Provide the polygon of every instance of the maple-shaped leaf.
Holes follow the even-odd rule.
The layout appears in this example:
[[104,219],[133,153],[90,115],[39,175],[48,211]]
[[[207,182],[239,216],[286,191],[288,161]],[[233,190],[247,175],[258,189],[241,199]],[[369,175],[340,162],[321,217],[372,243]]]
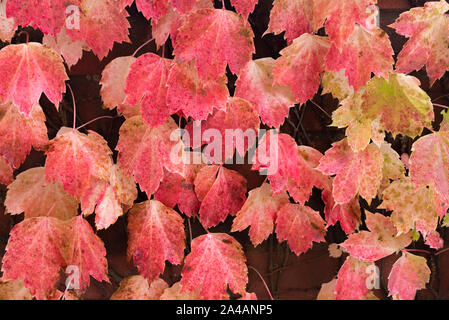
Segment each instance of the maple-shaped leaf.
[[249,235],[251,240],[255,247],[268,238],[273,231],[278,212],[286,204],[290,202],[286,192],[278,195],[273,195],[269,184],[265,183],[260,187],[249,192],[248,198],[243,206],[237,214],[234,220],[231,232],[242,231],[250,226]]
[[[347,203],[343,204],[335,204],[333,200],[329,203],[325,200],[326,207],[325,211],[326,221],[328,226],[332,226],[339,222],[341,227],[346,234],[351,234],[358,228],[361,223],[361,210],[358,197],[356,197]],[[332,193],[328,196],[332,197]],[[331,208],[327,209],[328,205]]]
[[162,203],[156,200],[151,200],[136,205],[130,210],[128,224],[128,231],[129,235],[127,256],[129,260],[132,260],[137,267],[139,271],[147,280],[152,281],[164,272],[166,260],[173,264],[181,264],[184,257],[185,241],[185,236],[183,220],[179,214],[172,209],[163,205]]
[[266,33],[270,33],[279,34],[285,31],[284,39],[285,37],[289,44],[295,39],[305,33],[314,33],[313,16],[313,0],[300,0],[296,1],[282,0],[275,0],[273,3],[273,7],[270,13],[270,19]]
[[249,14],[254,11],[255,7],[259,0],[231,0],[232,7],[233,5],[238,13],[242,15],[245,20],[248,19]]
[[390,296],[392,296],[394,300],[414,300],[417,290],[424,289],[429,281],[431,272],[424,257],[417,256],[407,252],[402,252],[402,256],[396,261],[392,268],[388,278],[388,288]]
[[374,120],[380,117],[380,121],[383,127],[395,136],[399,134],[407,135],[413,137],[420,135],[425,127],[431,128],[431,123],[434,119],[433,106],[427,93],[420,88],[420,81],[414,77],[401,74],[391,74],[388,80],[376,76],[369,81],[363,94],[363,100],[361,107],[364,117]]
[[155,194],[163,178],[163,170],[164,168],[173,173],[177,173],[183,175],[184,169],[183,163],[177,163],[171,159],[171,155],[175,148],[182,145],[180,138],[174,141],[170,139],[172,133],[176,131],[178,127],[170,117],[164,124],[155,128],[151,128],[139,115],[126,120],[120,130],[120,138],[116,149],[119,151],[118,162],[123,170],[129,175],[133,175],[136,182],[140,185],[141,189],[149,195]]
[[383,192],[383,202],[379,208],[382,208],[393,212],[391,218],[399,234],[406,233],[414,229],[422,233],[424,239],[438,227],[438,216],[442,217],[447,212],[448,206],[441,207],[441,201],[439,196],[435,191],[434,187],[427,188],[423,186],[416,189],[409,178],[405,178],[394,182]]
[[441,131],[422,137],[413,144],[409,165],[411,179],[416,188],[420,186],[425,186],[429,185],[433,186],[447,204],[449,201],[449,173],[447,169],[449,164],[449,131]]
[[[227,102],[224,110],[216,110],[207,120],[200,122],[191,122],[187,125],[186,130],[189,134],[190,141],[185,141],[195,149],[207,144],[207,146],[203,151],[203,156],[208,162],[216,164],[221,164],[233,158],[236,150],[239,156],[243,158],[249,148],[255,144],[259,130],[260,122],[256,109],[251,103],[243,99],[235,97],[230,97]],[[196,138],[199,132],[201,135],[200,139]]]
[[74,65],[76,65],[83,55],[83,51],[89,51],[90,49],[85,42],[80,40],[72,41],[70,37],[67,34],[65,26],[56,36],[48,35],[44,35],[42,43],[47,46],[52,48],[63,57],[69,69]]
[[11,103],[0,105],[0,155],[15,169],[19,167],[24,162],[32,147],[36,149],[40,149],[48,142],[47,129],[45,122],[45,116],[40,106],[37,104],[33,106],[29,116],[26,116],[19,112],[16,106]]
[[178,106],[172,109],[168,107],[166,102],[167,98],[167,80],[168,74],[172,65],[172,61],[158,56],[152,53],[148,53],[139,57],[131,66],[126,82],[125,92],[126,96],[124,103],[128,105],[141,105],[142,118],[151,126],[154,127],[163,124],[171,114],[176,113]]
[[126,278],[121,281],[118,289],[114,292],[110,298],[110,300],[159,300],[161,296],[164,292],[164,290],[168,288],[168,284],[163,280],[159,278],[149,283],[143,276],[139,275],[135,275]]
[[412,234],[411,232],[397,236],[398,232],[390,218],[379,214],[375,214],[365,211],[366,217],[365,223],[370,231],[363,231],[350,235],[346,241],[341,244],[350,255],[363,261],[376,261],[401,250],[409,245],[412,240]]
[[[213,9],[213,2],[209,0],[189,0],[185,1],[187,5],[177,5],[180,2],[184,2],[184,0],[172,0],[172,5],[168,9],[166,13],[160,16],[156,19],[151,19],[152,34],[158,47],[163,46],[170,35],[172,41],[174,41],[179,28],[184,25],[187,18],[186,10],[190,7],[188,3],[194,1],[193,7],[187,11],[195,11],[201,9]],[[174,4],[179,6],[175,9],[173,8]],[[178,9],[182,7],[185,9]]]
[[278,213],[276,221],[276,231],[277,237],[280,242],[287,241],[291,250],[298,256],[312,248],[314,242],[320,242],[325,241],[324,237],[326,233],[325,226],[325,221],[320,216],[319,212],[314,211],[309,207],[297,204],[290,204],[290,203],[283,206]]
[[7,17],[6,12],[6,1],[1,1],[0,4],[0,40],[4,42],[10,42],[14,36],[17,26],[13,17]]
[[0,157],[0,184],[7,185],[8,185],[13,182],[14,179],[13,174],[13,170],[10,164],[5,161],[3,157]]
[[99,282],[104,281],[109,282],[108,275],[108,269],[106,257],[106,251],[103,242],[95,233],[87,221],[81,216],[77,216],[66,223],[66,228],[63,236],[65,243],[63,247],[65,257],[66,265],[77,267],[77,273],[79,277],[77,285],[79,285],[79,289],[83,291],[89,287],[90,281],[90,276]]
[[223,167],[213,166],[206,166],[198,172],[194,182],[196,194],[201,202],[199,213],[199,219],[205,228],[210,228],[215,226],[224,221],[229,214],[234,215],[242,208],[246,200],[247,182],[245,178],[237,172]]
[[109,51],[113,48],[114,43],[129,42],[128,36],[130,25],[127,19],[127,11],[120,8],[120,0],[82,0],[80,6],[79,28],[75,28],[67,29],[67,33],[73,41],[84,41],[101,60],[108,55]]
[[295,140],[290,136],[286,134],[280,134],[275,130],[270,130],[262,138],[252,160],[253,165],[252,170],[258,170],[263,174],[268,176],[274,194],[278,194],[284,192],[287,188],[289,179],[296,179],[300,174],[299,170],[300,156],[298,151],[298,147]]
[[272,127],[278,127],[283,124],[289,113],[289,109],[295,104],[294,96],[288,87],[273,83],[273,73],[275,60],[271,58],[264,58],[250,61],[242,70],[236,84],[235,96],[240,97],[252,103],[256,108],[261,118],[262,122]]
[[364,150],[369,144],[371,140],[379,147],[384,142],[385,136],[385,130],[380,121],[380,114],[374,119],[366,117],[366,116],[362,110],[364,87],[355,94],[349,95],[341,101],[339,108],[333,112],[332,117],[333,121],[332,126],[340,128],[346,128],[346,134],[348,141],[348,143],[354,152],[359,152]]
[[274,78],[274,84],[289,86],[297,101],[302,104],[306,102],[314,96],[318,89],[320,84],[320,76],[324,71],[324,60],[330,48],[330,44],[327,38],[306,33],[297,38],[286,48],[279,52],[282,56],[276,60],[273,72]]
[[200,294],[201,288],[196,288],[190,291],[184,291],[180,283],[181,282],[177,282],[174,284],[169,288],[165,289],[162,295],[161,294],[160,300],[201,300]]
[[192,249],[191,253],[186,257],[182,273],[182,278],[180,283],[182,287],[181,292],[190,291],[200,288],[200,296],[204,299],[210,300],[225,299],[227,295],[227,286],[234,293],[243,295],[246,291],[246,287],[248,280],[248,270],[245,263],[246,261],[242,246],[232,237],[227,234],[220,233],[214,234],[209,233],[198,237],[193,240],[191,245]]
[[393,57],[394,52],[387,34],[380,29],[369,31],[360,26],[356,25],[352,34],[348,39],[348,41],[343,47],[341,51],[333,44],[326,58],[326,71],[338,71],[344,69],[350,85],[357,91],[367,83],[371,78],[371,73],[388,79],[389,74],[393,69],[394,60]]
[[408,73],[426,66],[426,70],[432,84],[438,79],[442,77],[449,68],[449,50],[447,43],[449,36],[449,15],[446,14],[449,9],[449,4],[444,0],[425,3],[424,7],[418,7],[401,14],[399,17],[390,27],[394,28],[398,34],[411,38],[405,45],[399,54],[396,69],[402,73]]
[[2,262],[3,280],[17,280],[23,278],[25,285],[37,299],[45,299],[51,296],[54,292],[54,288],[60,277],[59,272],[60,268],[65,265],[65,261],[64,254],[62,250],[63,244],[63,237],[65,230],[65,223],[55,218],[48,217],[28,218],[15,226],[11,231],[10,236]]
[[195,59],[195,63],[198,70],[199,78],[204,79],[211,78],[215,79],[219,78],[225,73],[227,63],[234,74],[239,74],[241,69],[250,61],[255,50],[253,40],[254,34],[249,24],[244,22],[243,18],[239,15],[228,10],[214,9],[201,9],[189,14],[185,23],[179,30],[174,42],[174,54],[178,60],[187,61]]
[[337,281],[337,280],[335,277],[334,279],[327,283],[323,283],[317,296],[316,300],[336,300],[335,286]]
[[92,187],[91,182],[96,180],[103,181],[108,181],[112,164],[111,157],[112,153],[103,137],[93,131],[89,131],[87,135],[70,128],[62,127],[54,139],[50,141],[46,147],[46,152],[47,158],[45,168],[45,173],[47,181],[55,183],[60,180],[64,188],[69,194],[79,199],[85,195]]
[[371,22],[370,18],[373,14],[374,6],[377,2],[377,0],[340,0],[334,1],[318,0],[314,0],[314,18],[317,24],[322,24],[326,19],[325,27],[327,35],[328,34],[331,41],[339,50],[341,50],[352,34],[356,26],[360,25],[369,29]]
[[167,110],[177,111],[181,110],[186,117],[191,117],[195,120],[205,120],[214,109],[223,109],[229,96],[229,92],[226,85],[227,81],[226,75],[216,79],[209,79],[203,80],[199,78],[197,70],[195,66],[195,62],[193,61],[175,63],[171,69],[167,81],[167,92],[166,96]]
[[62,99],[62,95],[65,91],[65,82],[68,78],[61,56],[52,49],[44,46],[42,44],[32,42],[24,44],[9,45],[0,50],[0,72],[2,75],[2,81],[0,81],[0,104],[5,104],[10,101],[14,103],[22,113],[29,115],[33,107],[39,100],[43,92],[50,101],[58,107],[59,103]]
[[30,291],[25,286],[23,279],[18,279],[20,280],[10,281],[4,282],[0,284],[0,300],[32,300],[32,297]]
[[444,244],[444,240],[436,230],[432,230],[434,231],[429,232],[425,240],[426,245],[427,245],[432,248],[438,250],[443,248]]
[[49,183],[45,180],[44,169],[42,166],[37,168],[33,168],[19,174],[14,182],[8,186],[8,190],[5,201],[6,211],[13,215],[25,213],[25,218],[50,216],[62,220],[69,220],[78,214],[78,201],[66,192],[59,181],[55,183]]
[[348,144],[347,138],[334,144],[332,148],[326,152],[317,169],[328,175],[336,175],[333,184],[333,196],[337,204],[344,204],[350,202],[358,193],[365,199],[370,202],[376,195],[382,179],[383,160],[384,160],[379,148],[375,144],[370,144],[365,150],[355,153]]
[[368,278],[374,274],[375,270],[375,266],[373,262],[363,262],[351,256],[348,256],[339,271],[335,285],[336,300],[362,300],[366,299],[370,292],[368,284],[370,283]]
[[[169,207],[173,208],[177,205],[180,211],[189,217],[194,216],[199,212],[200,204],[194,189],[194,183],[197,173],[205,166],[202,164],[186,164],[185,167],[184,176],[164,170],[164,177],[158,190],[155,194],[154,198]],[[189,153],[188,156],[195,156]]]
[[29,25],[34,28],[38,28],[45,34],[56,35],[64,25],[66,20],[66,10],[71,4],[79,7],[81,0],[45,0],[37,2],[33,0],[9,0],[2,3],[6,2],[6,13],[7,17],[14,17],[16,27],[20,25],[23,27]]
[[323,156],[318,150],[307,146],[298,146],[297,148],[299,156],[299,161],[297,165],[299,170],[297,176],[288,177],[287,191],[294,200],[302,204],[308,201],[311,196],[313,191],[313,187],[320,189],[326,189],[330,184],[330,178],[325,175],[316,169],[318,166]]
[[119,57],[113,60],[107,65],[103,71],[100,83],[101,87],[100,93],[105,107],[109,109],[113,109],[117,107],[118,112],[123,113],[128,118],[140,114],[140,108],[137,106],[133,106],[125,104],[126,95],[125,91],[126,81],[132,65],[136,60],[136,58],[132,56],[126,56],[124,57]]

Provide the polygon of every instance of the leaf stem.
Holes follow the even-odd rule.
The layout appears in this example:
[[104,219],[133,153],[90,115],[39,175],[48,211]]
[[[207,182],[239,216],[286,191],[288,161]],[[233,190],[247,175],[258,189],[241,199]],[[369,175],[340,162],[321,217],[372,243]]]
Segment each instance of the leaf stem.
[[71,92],[73,108],[73,128],[75,131],[76,127],[76,116],[77,112],[75,98],[74,93],[69,83],[67,83],[67,87],[68,87],[70,92]]
[[76,128],[76,130],[79,130],[83,128],[96,121],[103,119],[113,119],[121,117],[119,116],[101,116],[99,117],[98,117]]
[[449,109],[449,107],[444,105],[433,103],[434,106],[440,107],[445,109]]
[[259,277],[262,281],[264,285],[271,300],[275,300],[272,295],[270,289],[269,289],[267,284],[262,276],[257,269],[251,266],[248,266],[248,268],[254,271]]
[[433,254],[427,250],[415,249],[404,249],[400,251],[410,252],[423,253],[430,255]]
[[147,41],[137,48],[135,52],[132,55],[134,58],[138,52],[143,48],[154,40],[156,39],[152,38],[151,39]]
[[312,100],[308,100],[318,108],[328,117],[332,120],[332,116],[327,113],[323,108],[314,101]]
[[28,44],[29,42],[30,36],[28,32],[24,30],[23,30],[19,32],[18,36],[22,36],[20,35],[25,34],[26,36],[26,42],[24,43]]

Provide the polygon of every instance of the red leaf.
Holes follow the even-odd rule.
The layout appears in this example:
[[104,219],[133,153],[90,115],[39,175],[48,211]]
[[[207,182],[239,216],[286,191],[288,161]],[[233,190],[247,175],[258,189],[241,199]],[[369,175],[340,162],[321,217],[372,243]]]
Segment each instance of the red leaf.
[[71,5],[79,6],[82,0],[43,0],[39,1],[29,0],[8,0],[6,3],[6,15],[9,17],[14,17],[16,27],[20,25],[24,27],[28,25],[34,28],[38,28],[45,34],[56,35],[61,29],[65,23],[66,15],[66,8]]
[[373,262],[363,262],[353,257],[348,256],[338,273],[338,278],[335,285],[336,300],[361,300],[366,299],[370,291],[368,287],[369,281],[368,277],[371,275],[370,269],[374,270],[375,266]]
[[354,153],[348,144],[347,138],[339,142],[334,143],[332,148],[326,152],[317,169],[325,174],[330,175],[336,174],[333,184],[333,196],[337,204],[344,204],[350,202],[358,193],[369,202],[376,196],[383,176],[382,172],[384,160],[379,148],[375,145],[371,144],[364,150],[360,152]]
[[178,33],[174,42],[174,53],[177,59],[184,61],[189,61],[195,58],[195,63],[198,69],[199,77],[203,79],[211,78],[216,79],[221,77],[225,72],[227,63],[232,73],[239,74],[240,71],[252,57],[252,55],[255,51],[253,41],[254,34],[249,24],[244,22],[242,17],[230,11],[217,9],[201,9],[188,15],[186,23],[180,28]]
[[10,103],[4,105],[0,105],[0,155],[14,168],[18,168],[24,162],[32,147],[39,149],[43,147],[48,142],[47,129],[45,122],[45,116],[41,108],[38,104],[34,105],[28,117],[19,112],[16,106]]
[[274,227],[274,222],[277,218],[277,214],[283,206],[289,202],[289,198],[285,193],[273,196],[269,184],[265,183],[262,186],[249,192],[249,195],[247,200],[241,209],[236,215],[233,224],[231,232],[242,231],[250,226],[249,235],[252,243],[256,246],[266,240],[273,231]]
[[229,94],[226,84],[227,80],[226,75],[216,80],[201,80],[198,76],[193,60],[190,62],[182,62],[174,64],[170,71],[167,82],[167,98],[166,100],[168,108],[171,112],[181,110],[186,117],[191,117],[195,120],[205,120],[214,109],[222,109],[226,104]]
[[62,250],[63,246],[63,237],[65,229],[65,223],[54,218],[43,217],[27,219],[17,225],[12,229],[4,257],[2,266],[3,280],[15,280],[23,278],[26,286],[37,299],[45,299],[51,296],[54,292],[54,288],[59,278],[59,271],[61,267],[65,265],[64,254]]
[[177,111],[178,105],[173,109],[169,108],[166,103],[167,97],[167,79],[169,71],[172,65],[172,61],[158,56],[152,53],[148,53],[141,56],[131,65],[131,69],[127,78],[125,90],[126,96],[124,103],[130,105],[141,105],[142,118],[147,121],[150,126],[155,127],[163,124],[169,116]]
[[237,13],[241,14],[245,20],[248,19],[249,14],[254,11],[255,7],[259,0],[231,0],[231,4],[236,8]]
[[429,281],[431,272],[424,257],[417,256],[406,252],[402,252],[402,256],[396,261],[391,270],[388,280],[388,288],[390,295],[395,300],[414,300],[417,290],[424,289]]
[[273,72],[274,76],[274,84],[278,84],[290,87],[297,101],[302,104],[306,102],[314,96],[318,89],[320,84],[320,74],[324,72],[324,60],[330,48],[330,44],[327,38],[309,34],[304,34],[294,40],[292,44],[279,53],[283,56],[276,60]]
[[231,291],[243,295],[246,293],[246,285],[248,281],[248,270],[245,263],[246,259],[241,245],[233,238],[226,234],[208,234],[195,238],[192,242],[192,252],[186,257],[181,280],[182,289],[181,292],[192,291],[197,288],[201,288],[200,294],[203,299],[215,300],[218,299],[225,299],[227,295],[226,291],[228,286]]
[[62,99],[62,95],[65,91],[65,82],[68,78],[65,69],[62,58],[52,49],[44,46],[38,43],[26,43],[28,44],[9,45],[0,50],[0,72],[2,76],[0,83],[0,104],[5,104],[11,101],[16,105],[21,112],[27,115],[31,113],[33,107],[39,100],[43,92],[48,99],[58,107],[59,103]]
[[242,71],[236,83],[236,87],[235,96],[245,99],[253,104],[256,108],[263,122],[269,126],[278,127],[283,124],[289,113],[289,109],[294,106],[295,102],[293,95],[288,87],[273,83],[273,72],[275,61],[271,58],[262,58],[264,59],[253,60],[249,62]]
[[90,283],[90,275],[99,282],[104,281],[109,282],[108,275],[108,270],[106,257],[106,251],[102,240],[96,235],[87,221],[80,216],[76,216],[70,221],[66,222],[66,229],[64,235],[66,243],[63,248],[65,255],[66,265],[71,266],[76,266],[79,271],[79,289],[83,291],[89,287]]
[[291,250],[298,256],[312,248],[314,242],[321,242],[325,241],[324,236],[326,234],[325,223],[317,212],[308,207],[301,205],[289,203],[283,206],[278,213],[276,221],[276,231],[277,237],[280,242],[287,241]]
[[376,261],[401,250],[409,245],[412,240],[412,236],[411,232],[397,236],[397,231],[393,223],[388,216],[386,217],[380,214],[373,214],[365,210],[366,218],[365,223],[370,231],[361,231],[355,234],[350,235],[348,239],[340,245],[345,248],[350,255],[364,261]]
[[118,161],[124,171],[129,175],[133,175],[136,182],[140,185],[141,189],[149,195],[155,194],[163,178],[163,168],[173,173],[183,174],[184,170],[184,163],[175,163],[171,158],[171,154],[177,146],[180,146],[181,140],[171,141],[170,136],[178,128],[172,119],[168,119],[163,125],[155,128],[151,128],[144,122],[140,116],[135,116],[125,121],[120,130],[120,138],[116,149],[119,150]]
[[217,225],[225,220],[229,214],[235,215],[242,207],[246,200],[246,179],[237,172],[222,167],[218,168],[214,166],[203,167],[196,177],[195,182],[195,188],[198,198],[201,202],[199,214],[199,219],[205,228],[210,228]]
[[183,220],[174,210],[165,206],[160,202],[155,200],[151,200],[135,205],[129,214],[128,229],[129,236],[128,249],[128,259],[133,260],[139,271],[147,280],[152,281],[164,272],[165,264],[166,260],[173,264],[181,264],[184,257],[185,241],[185,236]]
[[383,31],[379,29],[370,32],[362,27],[357,25],[354,30],[348,41],[343,47],[341,53],[335,45],[332,46],[326,58],[326,67],[328,71],[337,71],[344,69],[350,85],[357,91],[365,85],[371,78],[372,73],[387,78],[392,71],[394,62],[393,55],[394,53],[388,35]]
[[94,53],[98,56],[100,60],[107,56],[110,50],[113,48],[114,42],[129,42],[128,33],[128,29],[130,25],[127,19],[127,11],[120,8],[120,0],[82,0],[80,7],[80,16],[79,29],[67,29],[67,34],[74,40],[84,40]]

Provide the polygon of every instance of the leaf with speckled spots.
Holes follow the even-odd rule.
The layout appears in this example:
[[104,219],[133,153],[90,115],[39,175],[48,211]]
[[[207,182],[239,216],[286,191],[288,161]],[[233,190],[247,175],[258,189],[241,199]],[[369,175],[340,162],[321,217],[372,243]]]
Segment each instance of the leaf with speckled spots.
[[64,252],[62,251],[63,245],[63,238],[65,230],[65,223],[55,218],[48,217],[28,218],[15,226],[11,231],[10,236],[2,262],[3,281],[16,280],[23,278],[25,285],[37,299],[45,299],[51,297],[55,292],[55,286],[60,277],[59,271],[65,264]]
[[374,120],[380,117],[380,123],[386,130],[391,132],[395,136],[399,134],[407,135],[411,137],[416,137],[422,133],[424,127],[431,128],[431,123],[434,119],[433,106],[430,98],[425,91],[420,88],[420,81],[414,77],[401,74],[391,74],[388,80],[376,76],[369,81],[363,93],[361,108],[364,116],[368,119]]
[[126,96],[124,103],[128,105],[136,105],[140,104],[141,108],[142,117],[150,126],[155,127],[161,125],[167,120],[169,116],[177,111],[179,107],[170,108],[167,104],[167,78],[172,65],[172,61],[158,56],[152,53],[148,53],[141,56],[131,65],[129,73],[127,77],[125,90]]
[[79,29],[75,28],[67,29],[67,33],[73,41],[84,41],[101,60],[107,56],[109,52],[113,47],[115,42],[119,43],[124,42],[129,42],[128,36],[130,25],[127,19],[128,14],[126,10],[121,10],[120,5],[120,0],[82,0],[79,7],[80,11]]
[[14,182],[8,186],[8,190],[6,195],[5,204],[7,212],[14,215],[25,213],[25,218],[50,216],[62,220],[69,220],[78,214],[78,208],[79,204],[77,200],[71,196],[63,189],[62,185],[59,181],[55,183],[46,183],[43,166],[37,168],[33,168],[19,174]]
[[6,1],[1,1],[0,4],[0,40],[4,42],[10,42],[14,35],[17,28],[14,18],[6,16]]
[[242,71],[236,83],[236,87],[235,96],[245,99],[253,104],[256,108],[261,118],[262,122],[272,127],[278,127],[283,124],[289,113],[290,108],[294,106],[295,102],[293,95],[288,87],[273,83],[273,72],[275,60],[271,58],[262,58],[264,59],[253,60],[249,62]]
[[259,0],[231,0],[231,4],[236,8],[237,13],[241,14],[245,20],[248,19],[249,14],[254,11],[254,9]]
[[24,162],[32,147],[36,149],[40,149],[48,142],[47,129],[45,123],[45,116],[39,104],[34,105],[29,116],[24,115],[18,111],[16,106],[10,103],[4,105],[0,105],[0,155],[14,168],[18,168]]
[[198,198],[201,202],[199,213],[199,219],[205,228],[213,227],[224,221],[229,214],[234,215],[242,208],[246,200],[247,182],[245,178],[237,172],[223,167],[213,166],[207,166],[200,170],[195,179],[195,190]]
[[398,72],[407,73],[420,69],[425,66],[432,85],[438,79],[442,77],[449,68],[449,15],[445,13],[449,10],[449,4],[444,0],[425,3],[424,7],[418,7],[401,14],[397,20],[390,26],[395,29],[397,33],[410,38],[401,51],[398,56],[398,61],[396,65]]
[[164,292],[164,290],[168,288],[168,284],[163,280],[159,278],[155,280],[150,283],[143,277],[139,275],[135,275],[126,278],[121,281],[118,289],[114,292],[110,298],[110,300],[159,300],[161,296]]
[[363,231],[350,235],[346,241],[341,244],[350,255],[363,261],[376,261],[401,250],[409,245],[412,241],[412,232],[405,233],[397,236],[398,232],[391,219],[380,214],[375,214],[365,211],[366,217],[365,223],[370,231]]
[[162,203],[156,200],[151,200],[136,205],[130,210],[128,224],[128,231],[129,235],[127,255],[129,260],[132,260],[137,267],[141,275],[149,281],[155,280],[160,274],[164,272],[166,260],[173,264],[177,265],[181,264],[184,257],[185,241],[185,236],[183,220],[179,214],[172,209],[163,205]]
[[306,33],[302,35],[294,40],[292,44],[279,53],[283,56],[276,60],[273,72],[274,78],[273,83],[285,86],[289,86],[297,101],[302,104],[313,98],[319,88],[320,82],[320,76],[324,71],[324,60],[330,48],[330,44],[327,38]]
[[396,261],[392,268],[388,278],[388,288],[390,296],[392,296],[394,300],[413,300],[415,297],[417,289],[418,290],[426,288],[426,284],[430,281],[430,274],[431,272],[424,257],[417,256],[407,252],[402,252],[402,256]]
[[163,168],[173,173],[184,174],[184,165],[180,160],[179,162],[171,160],[172,151],[180,145],[179,152],[182,146],[181,139],[170,140],[171,134],[179,128],[170,117],[164,124],[155,128],[151,128],[139,115],[126,120],[120,130],[120,138],[116,149],[119,151],[118,162],[126,174],[133,175],[136,182],[140,185],[141,189],[149,195],[154,194],[158,189],[163,177]]
[[287,241],[291,250],[298,256],[312,248],[314,242],[323,242],[325,241],[324,237],[326,233],[325,224],[324,220],[320,216],[319,212],[314,211],[309,207],[297,204],[290,204],[290,203],[283,206],[278,213],[276,221],[276,231],[277,237],[280,242]]
[[337,204],[344,204],[350,202],[358,193],[369,202],[375,197],[383,176],[382,171],[384,159],[380,150],[376,145],[372,144],[362,151],[357,153],[353,152],[348,143],[347,139],[334,143],[332,148],[326,152],[317,169],[328,175],[336,175],[333,184],[333,196]]
[[394,62],[393,55],[394,53],[388,35],[380,29],[369,31],[360,26],[356,25],[352,35],[348,38],[348,42],[344,45],[341,51],[333,44],[326,58],[326,71],[339,71],[344,69],[350,85],[357,91],[365,85],[371,78],[372,73],[388,79],[389,73],[393,71],[393,66]]
[[273,231],[274,227],[274,222],[277,218],[277,214],[283,205],[289,203],[288,195],[284,193],[277,195],[273,195],[269,184],[265,183],[260,187],[249,192],[248,198],[239,212],[238,211],[234,220],[231,232],[242,231],[250,226],[249,235],[252,243],[256,246],[266,240]]
[[200,288],[200,294],[201,298],[209,300],[226,299],[227,295],[227,286],[234,293],[244,295],[246,292],[246,287],[248,280],[248,270],[245,263],[246,261],[242,246],[232,237],[224,233],[214,234],[210,233],[196,238],[192,241],[192,252],[186,257],[184,267],[182,273],[182,278],[180,283],[182,287],[181,292],[190,291]]
[[108,264],[106,258],[106,250],[103,241],[96,235],[88,222],[82,216],[78,216],[66,222],[65,231],[63,237],[65,243],[63,247],[66,264],[68,266],[75,266],[78,268],[79,284],[79,290],[86,290],[89,286],[91,277],[100,282],[103,281],[109,282],[108,275]]
[[195,59],[195,64],[198,70],[199,77],[203,79],[211,78],[216,79],[225,74],[227,63],[232,73],[239,74],[241,70],[252,57],[252,54],[255,52],[253,40],[254,34],[249,24],[244,22],[243,18],[239,15],[231,11],[216,9],[201,9],[189,14],[185,23],[179,30],[174,43],[174,54],[178,60],[187,61]]
[[335,285],[336,300],[365,300],[369,294],[370,290],[368,285],[370,282],[368,278],[374,274],[375,270],[375,266],[373,262],[363,262],[351,256],[348,256],[339,271]]
[[62,95],[65,91],[65,82],[68,78],[61,56],[56,53],[53,49],[46,47],[39,43],[32,42],[25,44],[9,45],[0,50],[0,73],[2,76],[0,83],[0,104],[5,104],[11,101],[15,104],[22,113],[29,115],[32,111],[34,105],[38,103],[43,92],[48,99],[58,107],[62,99]]
[[216,79],[201,80],[198,76],[194,61],[175,63],[171,69],[166,83],[168,88],[166,97],[167,109],[172,112],[181,110],[186,117],[191,117],[195,120],[203,120],[207,119],[208,115],[212,113],[214,109],[221,109],[225,108],[229,93],[226,85],[227,81],[226,75]]
[[411,157],[410,158],[410,176],[412,181],[416,188],[420,186],[425,186],[429,185],[433,186],[443,199],[445,203],[449,203],[449,173],[448,169],[449,163],[449,131],[441,131],[422,137],[413,144]]

